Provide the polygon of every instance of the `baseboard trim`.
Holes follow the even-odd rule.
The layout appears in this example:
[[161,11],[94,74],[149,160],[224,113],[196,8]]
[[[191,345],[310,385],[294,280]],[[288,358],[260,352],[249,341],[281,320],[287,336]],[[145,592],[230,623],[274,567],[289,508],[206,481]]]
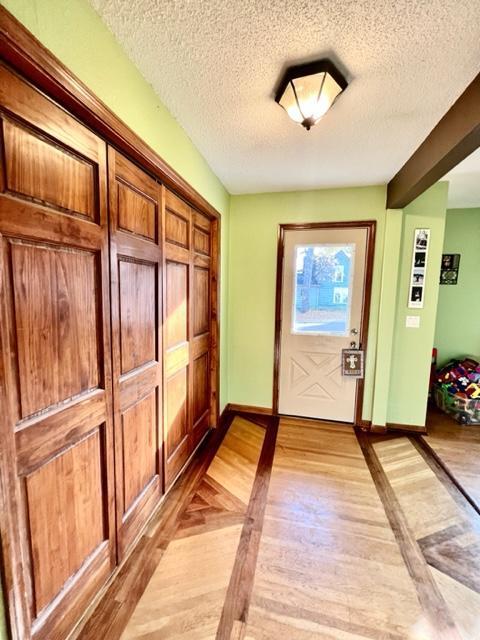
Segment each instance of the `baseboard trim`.
[[249,413],[273,416],[273,412],[272,408],[262,407],[258,406],[237,404],[228,403],[223,411],[225,412],[229,411],[245,413]]
[[376,425],[372,424],[370,428],[370,432],[372,433],[379,434],[386,434],[388,430],[387,426],[383,425]]
[[388,423],[385,425],[371,425],[370,432],[377,434],[386,434],[390,432],[404,432],[410,434],[427,434],[427,429],[425,426],[413,425],[409,425],[392,423]]
[[216,429],[220,428],[224,425],[226,420],[228,419],[230,410],[228,403],[223,409],[220,414],[218,418],[217,424],[212,428]]
[[354,427],[362,429],[364,431],[373,431],[374,427],[371,422],[370,420],[365,420],[361,419],[357,424],[354,424]]
[[[221,415],[220,420],[221,421],[223,416],[229,412],[249,413],[263,415],[273,416],[275,415],[272,408],[259,406],[228,403],[225,407]],[[370,420],[361,420],[360,424],[354,425],[366,431],[375,429],[372,425]],[[300,416],[294,416],[301,419],[310,420],[321,422],[331,423],[333,421],[320,418],[304,418]],[[284,417],[293,417],[285,415]],[[377,427],[381,428],[385,429],[385,427]]]
[[411,425],[392,423],[387,423],[386,427],[387,431],[398,431],[410,433],[427,434],[427,427],[418,425]]

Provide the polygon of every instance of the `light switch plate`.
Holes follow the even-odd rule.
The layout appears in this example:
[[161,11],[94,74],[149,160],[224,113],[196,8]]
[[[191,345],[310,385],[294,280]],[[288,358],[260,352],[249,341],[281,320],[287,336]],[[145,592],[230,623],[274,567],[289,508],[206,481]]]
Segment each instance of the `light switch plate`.
[[420,316],[406,316],[406,321],[405,326],[408,328],[419,328],[420,326]]

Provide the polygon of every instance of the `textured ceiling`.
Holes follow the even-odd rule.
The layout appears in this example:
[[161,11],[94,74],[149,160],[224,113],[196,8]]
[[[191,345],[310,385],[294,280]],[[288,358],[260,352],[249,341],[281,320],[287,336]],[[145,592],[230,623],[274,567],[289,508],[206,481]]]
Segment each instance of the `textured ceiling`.
[[[478,72],[480,56],[480,0],[196,0],[90,0],[106,24],[231,193],[288,190],[320,187],[386,183],[398,170]],[[309,132],[292,123],[271,97],[284,64],[326,56],[333,58],[351,81],[349,87],[322,121]]]
[[448,202],[449,208],[461,208],[480,207],[480,149],[478,149],[447,174],[444,179],[449,181]]

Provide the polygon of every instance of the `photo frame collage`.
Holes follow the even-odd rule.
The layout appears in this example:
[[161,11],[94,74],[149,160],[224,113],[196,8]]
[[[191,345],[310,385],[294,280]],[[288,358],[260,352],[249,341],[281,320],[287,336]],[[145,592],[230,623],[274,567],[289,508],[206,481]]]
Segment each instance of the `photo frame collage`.
[[415,229],[414,241],[412,263],[408,305],[409,308],[423,308],[424,304],[425,292],[426,274],[430,233],[430,229]]

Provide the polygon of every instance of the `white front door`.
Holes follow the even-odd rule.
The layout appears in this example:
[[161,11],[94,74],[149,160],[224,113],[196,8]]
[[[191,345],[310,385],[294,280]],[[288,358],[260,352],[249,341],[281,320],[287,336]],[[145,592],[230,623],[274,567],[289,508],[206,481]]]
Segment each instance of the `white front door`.
[[357,385],[356,379],[341,376],[341,350],[357,344],[362,328],[368,232],[367,228],[343,227],[300,230],[285,230],[284,241],[280,349],[279,392],[279,413],[284,414],[354,423]]

